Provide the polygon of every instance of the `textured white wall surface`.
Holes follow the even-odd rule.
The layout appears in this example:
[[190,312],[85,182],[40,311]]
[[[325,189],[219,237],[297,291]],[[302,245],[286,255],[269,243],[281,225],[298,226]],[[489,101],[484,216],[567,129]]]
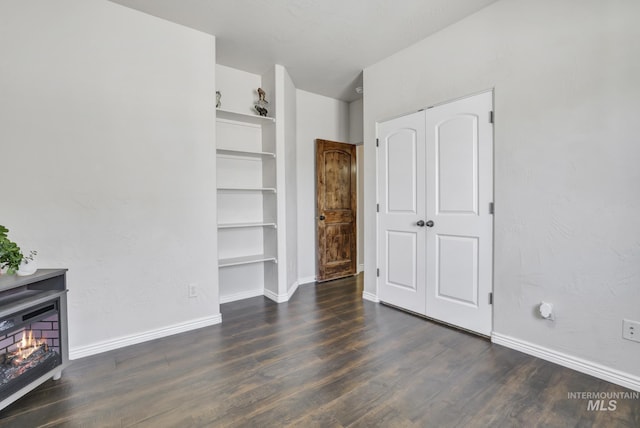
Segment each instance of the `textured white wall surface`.
[[[68,267],[70,348],[86,347],[206,319],[212,322],[219,316],[216,252],[214,81],[215,77],[215,37],[101,0],[0,2],[0,179],[3,184],[0,223],[9,227],[13,238],[26,249],[38,249],[40,267]],[[187,285],[197,283],[199,296],[188,299]]]
[[[258,99],[257,88],[262,86],[262,80],[260,75],[217,64],[216,65],[216,90],[221,93],[221,109],[246,114],[257,114],[254,108],[254,104]],[[266,97],[267,101],[274,101],[275,94],[267,92]],[[275,111],[270,108],[268,116],[275,116]]]
[[298,275],[300,284],[314,281],[316,273],[316,261],[315,212],[316,208],[315,193],[315,139],[324,139],[342,142],[348,142],[349,134],[349,105],[345,102],[297,89],[296,105],[297,115],[297,174],[298,218]]
[[284,123],[285,133],[284,137],[285,153],[285,160],[284,164],[285,170],[286,204],[286,234],[287,244],[286,249],[287,277],[286,281],[287,293],[289,293],[298,282],[298,261],[297,234],[298,230],[297,219],[297,139],[296,106],[297,92],[294,83],[286,69],[283,66],[284,104]]
[[398,3],[392,1],[350,0],[294,1],[290,0],[246,1],[121,0],[110,0],[218,36],[217,53],[220,63],[240,69],[260,73],[277,63],[286,65],[298,87],[310,92],[348,101],[357,98],[355,90],[360,83],[358,76],[362,68],[471,14],[496,0],[415,0]]
[[357,215],[357,247],[358,269],[361,270],[364,265],[364,181],[363,177],[364,169],[364,158],[363,133],[363,99],[360,99],[349,103],[349,142],[353,144],[358,144],[356,156],[357,156],[357,174],[358,178]]
[[349,103],[349,142],[353,144],[359,144],[363,143],[363,99],[360,99]]
[[[556,0],[535,1],[500,1],[365,70],[364,124],[365,128],[365,236],[366,292],[376,293],[375,202],[375,122],[494,87],[495,102],[495,157],[494,332],[635,375],[639,376],[640,344],[621,339],[622,318],[640,319],[640,178],[637,116],[640,111],[640,58],[638,54],[640,2],[627,0],[598,1]],[[553,323],[536,317],[535,308],[542,299],[553,304],[557,318]]]

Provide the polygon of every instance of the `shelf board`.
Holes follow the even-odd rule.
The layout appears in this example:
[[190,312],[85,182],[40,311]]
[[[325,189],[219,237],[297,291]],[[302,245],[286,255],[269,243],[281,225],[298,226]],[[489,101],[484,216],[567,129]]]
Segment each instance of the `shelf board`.
[[220,154],[236,156],[259,157],[275,158],[276,157],[275,153],[269,152],[250,151],[242,150],[227,149],[217,148],[217,154]]
[[258,255],[255,255],[239,257],[223,259],[219,259],[218,263],[219,267],[226,267],[257,263],[266,262],[272,262],[277,263],[277,259],[275,257],[262,254]]
[[219,109],[216,109],[216,117],[220,119],[224,119],[231,120],[248,123],[261,125],[267,123],[274,123],[276,118],[262,116],[251,114],[242,113]]
[[225,229],[242,228],[265,227],[277,228],[276,222],[254,222],[252,223],[234,223],[218,224],[218,229]]
[[276,189],[274,188],[256,188],[234,187],[220,187],[216,190],[226,192],[269,192],[276,193]]

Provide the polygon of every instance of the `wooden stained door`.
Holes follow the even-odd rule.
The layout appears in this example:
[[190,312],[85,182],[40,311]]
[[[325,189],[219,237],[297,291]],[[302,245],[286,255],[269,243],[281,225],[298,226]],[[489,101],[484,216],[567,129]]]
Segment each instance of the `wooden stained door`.
[[316,208],[317,250],[317,281],[325,281],[356,274],[357,253],[356,255],[356,176],[357,172],[356,155],[356,149],[354,145],[325,140],[316,139],[316,196],[317,204]]

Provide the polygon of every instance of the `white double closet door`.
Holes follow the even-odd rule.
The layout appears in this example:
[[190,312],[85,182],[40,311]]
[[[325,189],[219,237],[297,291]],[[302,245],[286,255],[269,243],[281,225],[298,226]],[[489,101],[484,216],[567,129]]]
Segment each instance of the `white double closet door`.
[[492,328],[492,314],[490,296],[492,289],[493,205],[493,129],[490,117],[492,110],[492,92],[486,92],[378,124],[378,266],[379,270],[378,287],[379,299],[383,302],[484,335],[490,335]]

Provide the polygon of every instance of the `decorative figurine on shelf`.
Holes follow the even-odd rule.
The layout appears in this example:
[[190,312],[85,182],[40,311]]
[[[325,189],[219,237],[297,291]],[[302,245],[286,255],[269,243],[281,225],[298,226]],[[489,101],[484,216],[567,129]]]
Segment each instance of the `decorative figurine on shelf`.
[[258,88],[257,90],[259,98],[254,107],[259,114],[261,116],[262,116],[266,117],[268,112],[266,108],[268,101],[266,101],[266,95],[265,91],[261,88]]
[[221,93],[220,91],[216,91],[216,108],[220,108],[221,106]]
[[257,90],[259,97],[259,101],[263,101],[266,103],[267,103],[266,99],[266,95],[265,91],[261,88],[258,88]]

